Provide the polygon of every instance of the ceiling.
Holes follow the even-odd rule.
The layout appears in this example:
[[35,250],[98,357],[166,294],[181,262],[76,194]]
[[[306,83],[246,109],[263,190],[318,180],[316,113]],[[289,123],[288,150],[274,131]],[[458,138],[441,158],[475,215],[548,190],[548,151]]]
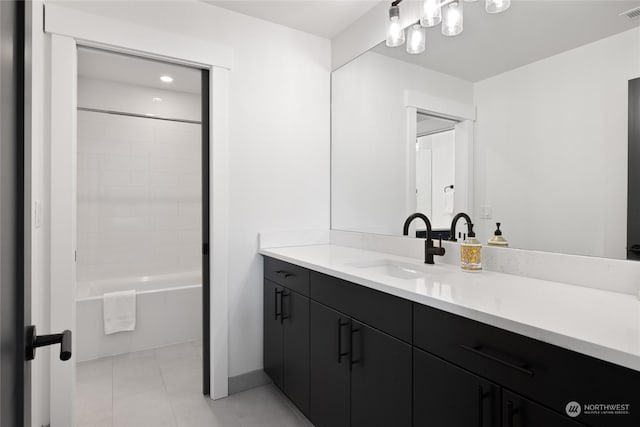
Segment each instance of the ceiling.
[[[161,89],[166,90],[199,94],[201,89],[201,73],[199,69],[148,59],[87,48],[78,48],[78,73],[80,77],[111,81],[127,84]],[[174,79],[172,83],[164,83],[159,78],[164,75],[168,75]]]
[[206,3],[279,24],[330,39],[336,36],[380,2],[379,0],[283,0],[278,1],[266,0],[202,0]]
[[640,1],[608,0],[513,0],[511,8],[503,14],[491,15],[484,11],[484,2],[464,3],[464,30],[461,35],[454,37],[441,36],[439,26],[427,30],[427,51],[418,55],[409,55],[403,48],[388,48],[382,43],[373,49],[375,52],[474,82],[496,75],[588,43],[640,26],[640,18],[630,19],[619,14],[640,5]]

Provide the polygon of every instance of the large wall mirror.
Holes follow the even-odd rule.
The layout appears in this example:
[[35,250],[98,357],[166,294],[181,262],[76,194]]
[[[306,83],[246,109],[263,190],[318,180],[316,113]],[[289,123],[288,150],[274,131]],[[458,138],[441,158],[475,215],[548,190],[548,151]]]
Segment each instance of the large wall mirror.
[[464,31],[456,37],[442,35],[440,26],[426,29],[426,50],[419,54],[407,53],[406,45],[390,48],[383,42],[332,73],[332,229],[401,235],[405,218],[413,212],[425,212],[438,232],[448,234],[452,217],[461,210],[471,215],[479,239],[486,243],[499,223],[511,248],[622,259],[640,259],[640,12],[624,13],[640,6],[640,1],[513,1],[509,10],[500,14],[486,14],[484,2],[460,2],[464,13]]

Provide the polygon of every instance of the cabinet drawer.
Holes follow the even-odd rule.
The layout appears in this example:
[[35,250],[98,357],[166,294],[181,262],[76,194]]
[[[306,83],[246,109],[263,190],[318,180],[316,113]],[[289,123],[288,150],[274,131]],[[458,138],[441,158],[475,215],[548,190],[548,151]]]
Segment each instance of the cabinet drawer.
[[266,278],[274,282],[297,292],[305,296],[309,296],[309,270],[299,266],[272,258],[266,257],[264,259],[264,274]]
[[640,426],[640,394],[638,388],[640,373],[635,371],[536,340],[420,304],[414,304],[414,345],[545,405],[564,415],[567,403],[574,401],[584,404],[630,404],[630,415],[607,415],[581,414],[576,420],[591,426]]
[[311,298],[328,306],[404,341],[411,342],[412,314],[411,302],[406,300],[323,274],[311,271],[310,288]]

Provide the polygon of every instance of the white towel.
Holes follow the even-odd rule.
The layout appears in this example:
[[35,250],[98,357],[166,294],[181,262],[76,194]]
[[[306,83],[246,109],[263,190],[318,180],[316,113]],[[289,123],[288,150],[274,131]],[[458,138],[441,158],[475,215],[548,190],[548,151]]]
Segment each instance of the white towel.
[[104,325],[105,334],[111,334],[123,331],[134,331],[136,324],[136,290],[106,293],[103,297]]
[[448,189],[444,194],[444,213],[447,214],[453,214],[454,210],[454,194],[455,190],[453,189]]

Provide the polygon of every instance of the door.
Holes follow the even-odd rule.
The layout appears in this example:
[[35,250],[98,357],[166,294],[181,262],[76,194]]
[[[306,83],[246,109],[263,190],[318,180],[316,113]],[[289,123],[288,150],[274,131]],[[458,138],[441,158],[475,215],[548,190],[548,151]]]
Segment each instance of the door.
[[628,92],[628,186],[627,223],[627,259],[632,260],[640,260],[640,77],[629,81]]
[[309,410],[309,298],[284,288],[281,297],[282,303],[283,351],[283,389],[285,393],[304,414],[308,416]]
[[510,427],[579,427],[584,425],[579,423],[564,415],[559,414],[537,404],[507,390],[503,390],[503,427]]
[[425,352],[413,349],[414,381],[413,387],[414,417],[414,426],[421,426],[428,425],[434,427],[499,427],[500,405],[500,387]]
[[24,275],[25,260],[24,187],[24,108],[25,2],[0,1],[0,229],[0,324],[0,426],[30,425],[30,372],[25,352],[25,328],[30,322],[30,289]]
[[311,300],[310,308],[310,419],[316,427],[346,427],[350,425],[350,390],[349,333],[351,323],[349,317]]
[[281,296],[283,288],[278,286],[270,281],[264,280],[264,303],[263,322],[264,328],[263,335],[263,358],[264,370],[269,376],[277,387],[283,389],[283,336],[281,304]]
[[350,357],[352,365],[351,380],[351,426],[356,427],[392,426],[399,427],[412,425],[412,350],[411,346],[382,332],[352,320],[351,333],[351,353]]

